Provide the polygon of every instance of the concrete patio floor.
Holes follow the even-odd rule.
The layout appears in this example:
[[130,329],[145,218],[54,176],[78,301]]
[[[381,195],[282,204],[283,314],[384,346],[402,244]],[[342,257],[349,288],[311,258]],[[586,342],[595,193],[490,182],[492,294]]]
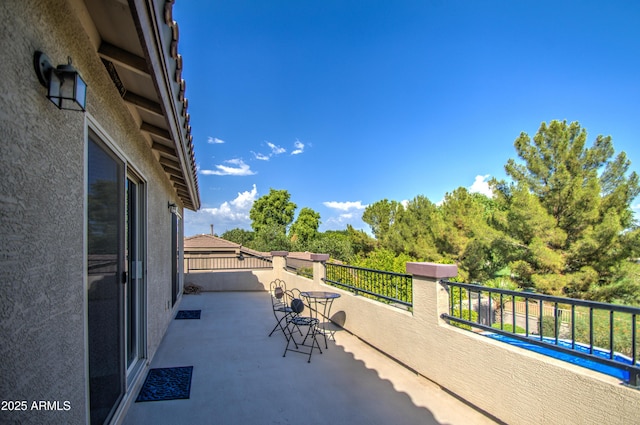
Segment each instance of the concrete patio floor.
[[327,350],[321,340],[322,354],[315,352],[309,364],[306,355],[290,352],[283,358],[285,339],[281,332],[267,336],[275,323],[268,294],[264,292],[209,292],[198,295],[183,295],[179,310],[202,310],[201,320],[173,320],[151,364],[151,368],[193,366],[190,399],[132,403],[124,420],[125,425],[158,424],[381,424],[495,424],[492,420],[441,389],[437,385],[401,366],[345,331],[337,331]]

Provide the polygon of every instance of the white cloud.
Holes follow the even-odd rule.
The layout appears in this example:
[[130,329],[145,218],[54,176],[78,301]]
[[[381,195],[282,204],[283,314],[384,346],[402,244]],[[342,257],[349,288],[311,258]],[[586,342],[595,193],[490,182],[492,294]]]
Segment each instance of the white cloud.
[[267,142],[267,145],[271,148],[272,152],[272,155],[278,155],[286,152],[286,149],[278,146],[270,142]]
[[267,161],[271,158],[270,157],[269,155],[265,155],[260,153],[258,153],[251,151],[255,158],[259,160]]
[[209,136],[207,142],[210,144],[221,144],[225,143],[225,141],[218,138],[210,137]]
[[200,173],[204,175],[216,175],[221,176],[225,175],[244,176],[257,174],[251,170],[250,171],[250,166],[246,164],[240,159],[232,159],[223,162],[233,165],[232,166],[220,165],[221,164],[215,165],[216,170],[201,170]]
[[253,184],[252,190],[243,192],[238,194],[238,195],[235,199],[231,201],[231,205],[237,210],[246,211],[248,218],[248,213],[257,197],[258,192],[255,184]]
[[331,201],[323,202],[324,206],[338,212],[332,212],[337,215],[330,214],[330,216],[324,220],[321,226],[321,231],[332,230],[345,230],[348,224],[355,228],[367,231],[368,227],[362,220],[362,215],[361,210],[365,209],[368,205],[363,205],[361,201],[349,201],[343,202]]
[[296,142],[294,144],[295,150],[291,152],[291,155],[295,155],[303,153],[305,146],[303,143],[298,140],[296,140]]
[[337,216],[331,217],[323,224],[328,228],[335,230],[342,230],[346,227],[348,223],[349,225],[355,216],[351,213],[347,213],[345,214],[340,214]]
[[254,202],[258,197],[257,187],[254,183],[251,190],[238,193],[236,198],[230,201],[225,201],[218,207],[206,208],[202,208],[197,212],[185,210],[185,235],[189,236],[201,233],[210,233],[210,224],[214,224],[214,232],[219,235],[230,229],[239,228],[250,229],[251,222],[249,214]]
[[480,193],[492,198],[493,194],[487,180],[491,176],[487,174],[483,176],[477,175],[473,184],[468,188],[469,192],[474,193]]
[[361,201],[357,201],[353,202],[349,201],[346,202],[328,201],[323,203],[326,207],[343,211],[347,211],[351,209],[359,209],[357,210],[365,209],[368,205],[362,205]]
[[354,229],[359,230],[363,230],[369,234],[370,234],[370,229],[368,225],[362,221],[360,214],[352,213],[345,213],[335,216],[327,218],[329,219],[324,220],[320,227],[320,231],[335,230],[345,230],[347,227],[347,225],[351,225]]
[[639,204],[633,205],[630,207],[634,210],[640,210],[640,202]]

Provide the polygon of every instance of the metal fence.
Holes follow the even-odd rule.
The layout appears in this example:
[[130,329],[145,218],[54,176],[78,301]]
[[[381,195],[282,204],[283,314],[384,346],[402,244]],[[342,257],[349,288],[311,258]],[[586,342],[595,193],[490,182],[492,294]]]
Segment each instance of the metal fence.
[[357,295],[363,295],[380,301],[397,304],[407,307],[412,307],[412,275],[396,273],[330,263],[325,263],[326,275],[325,282],[331,285],[353,292]]
[[590,360],[629,372],[629,386],[639,386],[640,365],[638,363],[638,354],[640,338],[638,324],[640,308],[545,295],[534,293],[489,288],[478,285],[445,281],[441,281],[448,286],[450,303],[448,314],[441,315],[453,325],[471,330],[481,330],[488,331]]
[[205,257],[185,257],[184,262],[184,268],[185,272],[198,271],[207,271],[235,269],[255,269],[272,268],[272,259],[264,257],[242,256],[207,256]]

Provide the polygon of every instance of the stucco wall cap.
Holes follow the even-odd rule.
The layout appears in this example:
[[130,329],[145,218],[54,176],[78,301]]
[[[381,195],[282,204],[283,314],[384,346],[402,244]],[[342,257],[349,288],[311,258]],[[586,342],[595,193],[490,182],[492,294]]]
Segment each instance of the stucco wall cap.
[[330,254],[316,254],[314,253],[310,255],[310,257],[311,261],[320,262],[328,261],[330,256],[328,255]]
[[407,262],[406,267],[407,273],[417,276],[440,279],[454,277],[457,275],[457,265],[451,264],[440,264],[424,262]]
[[271,251],[271,255],[275,257],[284,257],[288,256],[289,252],[287,251]]

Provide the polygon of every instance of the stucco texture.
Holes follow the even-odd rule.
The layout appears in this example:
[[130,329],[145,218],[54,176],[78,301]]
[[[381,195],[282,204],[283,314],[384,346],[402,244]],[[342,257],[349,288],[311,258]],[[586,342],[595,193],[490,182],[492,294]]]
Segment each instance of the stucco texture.
[[[0,353],[1,363],[0,396],[2,400],[23,400],[29,403],[27,412],[0,412],[0,423],[49,423],[60,421],[81,424],[85,419],[84,303],[83,280],[84,118],[82,114],[57,110],[45,96],[46,91],[38,82],[32,63],[34,50],[46,50],[53,58],[61,60],[66,50],[73,54],[79,50],[78,40],[60,29],[67,23],[72,29],[74,24],[66,20],[66,5],[43,1],[5,1],[0,4],[0,49],[2,56],[0,63],[0,159],[0,223],[1,227],[0,270]],[[67,411],[31,411],[31,403],[38,400],[69,402],[71,409]]]
[[[135,170],[145,182],[147,210],[147,356],[152,358],[172,317],[171,298],[171,216],[167,208],[168,201],[179,203],[168,179],[139,131],[139,127],[115,89],[77,15],[76,4],[61,0],[5,0],[0,3],[0,76],[0,236],[0,399],[34,401],[69,401],[70,410],[31,410],[24,412],[0,412],[0,423],[86,423],[88,416],[87,350],[86,331],[87,305],[85,267],[85,177],[86,135],[89,128],[99,129],[131,169]],[[66,63],[69,55],[88,84],[87,113],[58,110],[46,97],[46,89],[40,85],[33,67],[33,55],[36,50],[44,51],[54,64]]]

